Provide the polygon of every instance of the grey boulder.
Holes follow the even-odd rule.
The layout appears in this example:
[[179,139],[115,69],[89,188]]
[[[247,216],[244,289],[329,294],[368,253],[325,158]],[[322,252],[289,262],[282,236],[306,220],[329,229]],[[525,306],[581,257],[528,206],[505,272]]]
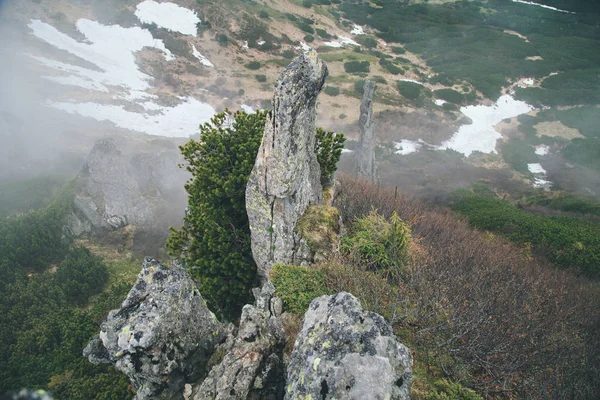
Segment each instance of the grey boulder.
[[100,334],[84,348],[84,355],[93,363],[105,362],[114,364],[115,368],[128,376],[137,392],[137,399],[159,398],[164,399],[178,398],[185,383],[199,379],[206,375],[206,365],[216,346],[225,340],[226,328],[207,307],[205,302],[187,272],[179,266],[165,267],[152,258],[146,258],[136,282],[119,309],[111,311],[101,326]]
[[409,399],[410,386],[412,377],[412,357],[409,349],[399,342],[393,333],[389,324],[378,314],[363,311],[359,301],[349,293],[342,292],[335,295],[319,297],[313,300],[304,318],[302,329],[298,335],[287,371],[287,385],[285,399],[354,399],[358,400],[373,399],[393,399],[400,400]]

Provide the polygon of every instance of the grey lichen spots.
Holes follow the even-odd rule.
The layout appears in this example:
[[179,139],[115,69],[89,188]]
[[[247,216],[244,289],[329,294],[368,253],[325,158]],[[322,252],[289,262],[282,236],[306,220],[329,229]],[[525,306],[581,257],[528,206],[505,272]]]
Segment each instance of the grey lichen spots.
[[176,393],[183,387],[184,379],[192,381],[202,376],[209,358],[216,346],[225,339],[225,326],[219,322],[207,307],[202,297],[194,294],[196,286],[185,270],[175,265],[170,268],[165,267],[152,258],[146,258],[136,282],[119,309],[111,311],[107,318],[101,325],[101,333],[84,348],[84,354],[92,363],[113,363],[115,368],[128,376],[137,392],[137,399],[168,398]]
[[288,366],[286,399],[303,399],[309,396],[315,399],[327,398],[348,399],[409,399],[410,386],[412,375],[412,357],[410,351],[395,338],[390,327],[380,315],[363,311],[359,301],[351,294],[343,292],[332,296],[322,296],[312,301],[299,334]]

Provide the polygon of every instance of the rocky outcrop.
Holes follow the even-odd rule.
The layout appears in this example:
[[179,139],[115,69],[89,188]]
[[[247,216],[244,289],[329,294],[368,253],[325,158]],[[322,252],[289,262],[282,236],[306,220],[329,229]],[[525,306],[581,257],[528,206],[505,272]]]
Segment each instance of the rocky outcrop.
[[275,400],[283,398],[285,379],[283,359],[283,349],[285,345],[285,335],[281,321],[278,317],[281,312],[281,300],[273,296],[275,287],[268,281],[261,290],[253,289],[257,305],[247,305],[243,308],[238,331],[236,336],[232,336],[216,351],[225,353],[221,362],[214,366],[202,384],[194,390],[193,400],[224,400],[228,399]]
[[119,309],[111,311],[107,318],[101,325],[101,333],[84,348],[84,355],[93,363],[113,363],[117,369],[128,376],[137,392],[137,399],[170,399],[178,395],[186,382],[195,381],[206,374],[206,365],[216,346],[224,340],[226,335],[226,328],[207,307],[195,284],[185,270],[178,266],[166,267],[151,258],[146,258],[136,282]]
[[409,399],[410,386],[412,377],[412,357],[410,351],[396,339],[389,324],[378,314],[363,311],[359,301],[349,293],[344,292],[331,296],[323,296],[313,300],[304,318],[302,329],[298,335],[287,372],[287,386],[285,399]]
[[162,232],[162,235],[146,245],[138,245],[144,250],[153,251],[164,243],[170,225],[176,225],[181,219],[180,213],[175,214],[173,210],[184,210],[186,197],[183,185],[188,175],[178,167],[180,156],[175,148],[162,148],[156,153],[135,152],[128,155],[119,149],[114,139],[103,139],[96,142],[78,176],[73,203],[73,212],[68,216],[67,225],[70,234],[77,237],[86,234],[101,236],[128,225],[139,227],[138,241],[147,240],[148,233]]
[[295,230],[298,219],[302,216],[309,205],[322,202],[322,188],[320,182],[320,168],[314,151],[316,136],[315,120],[316,116],[316,99],[322,88],[327,74],[327,67],[313,51],[295,59],[280,76],[276,84],[272,111],[267,119],[263,139],[246,189],[246,204],[251,230],[253,256],[258,268],[258,272],[263,282],[267,280],[271,266],[276,263],[304,265],[310,262],[311,253],[306,244]]
[[372,105],[375,88],[375,83],[367,80],[364,84],[364,91],[362,101],[360,106],[359,129],[359,139],[356,150],[356,171],[358,175],[372,181],[377,181],[377,169],[375,159],[375,148],[376,140],[375,136],[376,132],[376,125],[373,119],[373,109]]

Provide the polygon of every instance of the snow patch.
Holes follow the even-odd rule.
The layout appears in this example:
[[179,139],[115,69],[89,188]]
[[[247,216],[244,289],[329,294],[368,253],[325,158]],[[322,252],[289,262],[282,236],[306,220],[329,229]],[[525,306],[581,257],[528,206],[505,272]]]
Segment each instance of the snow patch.
[[145,98],[145,91],[150,87],[149,82],[152,77],[139,71],[135,58],[134,53],[145,47],[151,47],[163,51],[167,60],[173,59],[172,55],[164,46],[162,41],[153,38],[149,31],[138,27],[124,28],[116,25],[108,26],[86,19],[81,19],[76,23],[77,29],[92,43],[85,43],[79,42],[60,32],[53,27],[38,20],[32,20],[28,26],[32,29],[34,35],[59,49],[64,50],[97,66],[102,71],[94,70],[40,57],[33,57],[42,64],[59,71],[73,75],[75,79],[68,79],[70,85],[76,83],[81,87],[104,92],[108,91],[107,86],[117,86],[127,91],[131,98]]
[[354,24],[354,26],[352,30],[351,29],[350,34],[355,35],[364,35],[365,33],[362,27],[358,25]]
[[311,49],[312,48],[305,43],[306,42],[301,41],[300,44],[300,46],[295,47],[295,49],[304,51],[305,52],[309,52]]
[[197,36],[197,24],[201,22],[194,11],[188,9],[169,2],[159,3],[152,0],[145,0],[137,5],[135,14],[142,23],[153,23],[160,27],[187,35]]
[[521,0],[512,0],[512,2],[517,3],[532,5],[538,6],[543,8],[552,10],[560,12],[567,13],[575,14],[576,13],[560,9],[550,6],[533,2],[529,1]]
[[338,38],[343,45],[349,45],[360,46],[357,42],[349,38],[343,36],[339,36]]
[[102,121],[110,121],[120,128],[156,135],[172,137],[187,137],[197,131],[198,125],[209,121],[216,112],[214,108],[193,98],[184,98],[182,103],[174,107],[156,107],[150,104],[150,108],[158,111],[152,115],[127,111],[122,106],[93,103],[51,102],[50,106],[63,110],[71,114],[76,114]]
[[544,145],[540,145],[535,147],[535,154],[541,156],[549,154],[549,146]]
[[337,41],[334,41],[324,42],[324,45],[330,47],[339,48],[344,47],[349,45],[360,46],[357,42],[349,38],[341,36],[339,36]]
[[350,153],[354,152],[354,150],[343,148],[341,152],[344,153]]
[[423,145],[420,141],[412,141],[407,139],[403,139],[399,142],[395,143],[396,154],[407,155],[415,152],[419,150]]
[[337,41],[330,41],[328,42],[324,42],[324,46],[332,47],[336,48],[340,48],[344,46],[339,42]]
[[536,188],[544,188],[548,191],[553,183],[545,179],[547,171],[538,163],[530,163],[526,165],[528,165],[528,169],[534,176],[533,186]]
[[446,103],[446,101],[441,99],[435,99],[434,103],[438,106],[441,106]]
[[260,41],[257,41],[257,45],[262,46],[267,43],[265,42],[267,41],[262,40],[258,40]]
[[496,141],[502,136],[492,127],[506,118],[512,118],[530,111],[534,108],[524,102],[516,100],[509,95],[503,95],[498,99],[497,103],[491,106],[486,106],[482,105],[462,107],[460,111],[472,120],[472,124],[468,125],[462,125],[456,133],[448,140],[442,143],[439,150],[452,149],[469,156],[472,152],[477,151],[485,153],[495,153]]
[[423,83],[415,80],[409,79],[398,79],[401,81],[416,83],[416,84],[423,85]]
[[205,66],[210,67],[214,67],[214,64],[211,62],[196,49],[195,45],[192,44],[192,54]]
[[[119,104],[101,104],[91,101],[83,103],[64,101],[60,102],[48,101],[46,105],[72,113],[102,121],[111,121],[118,127],[155,135],[187,137],[197,131],[198,124],[209,121],[215,113],[214,107],[192,98],[181,98],[182,103],[174,107],[163,107],[151,100],[158,97],[148,92],[154,78],[140,71],[136,63],[135,53],[146,47],[154,48],[163,52],[166,59],[170,60],[174,58],[161,40],[154,39],[149,31],[139,27],[125,28],[115,25],[109,26],[85,19],[80,19],[75,26],[85,37],[87,42],[79,42],[49,25],[38,20],[34,20],[28,25],[34,35],[54,47],[68,52],[95,65],[98,69],[90,69],[39,56],[30,56],[56,74],[45,77],[57,83],[84,89],[84,97],[93,99],[94,92],[103,94],[97,100],[105,103],[109,92],[109,99],[118,100]],[[145,111],[138,113],[126,110],[122,100],[141,105]]]
[[255,113],[255,111],[251,106],[244,104],[243,104],[240,106],[242,110],[249,114],[251,114]]

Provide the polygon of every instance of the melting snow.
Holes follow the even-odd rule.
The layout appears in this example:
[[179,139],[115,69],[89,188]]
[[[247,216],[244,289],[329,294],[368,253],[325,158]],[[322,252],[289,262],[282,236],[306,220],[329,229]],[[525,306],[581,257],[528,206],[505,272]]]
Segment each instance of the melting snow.
[[422,146],[423,145],[420,140],[418,141],[413,141],[406,139],[402,139],[399,143],[395,143],[395,147],[397,151],[395,151],[396,154],[405,155],[407,155],[415,152],[419,150]]
[[353,28],[350,32],[353,35],[364,35],[365,33],[362,27],[358,25],[355,24]]
[[534,83],[534,79],[532,78],[526,78],[522,80],[523,83],[529,86],[533,85]]
[[251,106],[244,104],[241,105],[242,110],[249,114],[251,114],[255,113],[255,111]]
[[148,93],[153,78],[139,70],[134,53],[146,47],[155,48],[163,52],[166,60],[173,60],[173,56],[165,47],[162,41],[153,38],[149,31],[138,27],[124,28],[117,25],[108,26],[86,19],[81,19],[76,23],[77,28],[86,38],[87,42],[79,42],[49,25],[38,20],[32,20],[29,25],[34,35],[55,47],[68,52],[98,67],[96,70],[69,64],[43,57],[32,56],[36,61],[57,73],[46,78],[58,83],[85,89],[86,98],[93,97],[93,92],[102,93],[101,99],[106,100],[106,93],[110,93],[113,100],[136,102],[152,114],[127,111],[124,105],[68,102],[57,102],[49,101],[48,105],[65,111],[102,121],[107,120],[122,128],[158,135],[186,137],[195,132],[199,123],[208,121],[215,112],[213,107],[192,98],[181,98],[182,103],[174,107],[163,107],[150,100],[158,97]]
[[[138,70],[134,53],[145,47],[152,47],[163,51],[167,60],[173,59],[172,55],[164,46],[162,41],[153,38],[149,31],[137,27],[125,28],[118,26],[108,26],[86,19],[80,19],[77,23],[77,28],[91,43],[79,42],[60,32],[53,27],[38,20],[32,20],[29,26],[32,30],[34,35],[57,48],[64,50],[98,66],[102,71],[94,70],[60,62],[41,57],[34,57],[39,62],[56,70],[70,74],[75,77],[64,81],[88,89],[108,92],[107,85],[120,87],[128,91],[127,98],[139,98],[148,97],[145,91],[150,87],[149,82],[152,78]],[[52,80],[60,82],[61,78]]]
[[135,14],[142,23],[154,23],[158,26],[173,31],[187,35],[197,36],[197,24],[201,22],[194,11],[185,8],[169,2],[159,3],[152,0],[145,0],[137,5]]
[[349,38],[341,36],[338,37],[341,43],[345,45],[351,45],[360,46],[357,42]]
[[101,121],[105,120],[110,121],[120,128],[143,132],[154,135],[174,137],[186,137],[196,132],[199,124],[208,122],[215,113],[214,108],[193,98],[183,98],[184,102],[174,107],[162,107],[158,108],[151,104],[149,109],[159,110],[160,112],[154,115],[145,114],[127,111],[121,106],[92,103],[53,102],[49,105],[70,113],[92,118]]
[[530,111],[534,108],[524,102],[516,100],[509,95],[503,95],[498,100],[496,104],[491,106],[486,106],[482,105],[462,107],[461,112],[472,120],[472,124],[468,125],[462,125],[457,132],[448,140],[441,144],[440,149],[452,149],[469,156],[472,152],[477,151],[485,153],[495,153],[496,141],[502,136],[492,127],[506,118],[512,118]]
[[400,79],[400,81],[410,82],[415,83],[421,85],[423,85],[423,83],[415,80],[409,79]]
[[300,44],[300,46],[297,46],[296,49],[300,49],[304,51],[304,52],[308,52],[312,49],[306,43],[301,41]]
[[331,41],[329,42],[324,42],[324,45],[329,47],[340,48],[344,46],[339,42],[337,41]]
[[542,188],[549,189],[552,183],[544,178],[546,177],[546,170],[538,163],[529,163],[528,168],[531,173],[538,176],[534,176],[533,186],[537,188]]
[[349,38],[341,36],[339,36],[337,41],[324,42],[324,45],[329,47],[340,48],[345,46],[348,45],[360,46],[357,42]]
[[214,67],[214,64],[211,62],[196,49],[195,45],[192,44],[192,52],[195,57],[199,60],[200,60],[201,64],[202,64],[208,67]]
[[544,145],[540,145],[535,147],[535,154],[540,156],[547,155],[549,152],[549,146]]
[[533,2],[529,1],[519,0],[512,0],[512,2],[526,4],[531,5],[535,5],[544,8],[548,9],[565,13],[570,13],[574,14],[574,12],[563,10],[550,6]]
[[529,171],[534,174],[546,174],[546,170],[538,163],[529,163],[528,166]]

